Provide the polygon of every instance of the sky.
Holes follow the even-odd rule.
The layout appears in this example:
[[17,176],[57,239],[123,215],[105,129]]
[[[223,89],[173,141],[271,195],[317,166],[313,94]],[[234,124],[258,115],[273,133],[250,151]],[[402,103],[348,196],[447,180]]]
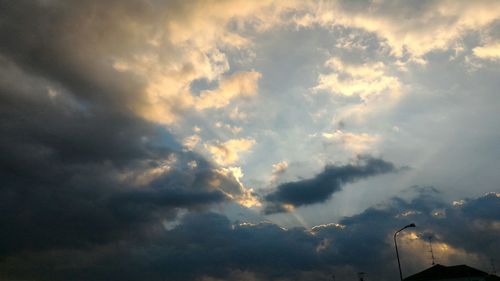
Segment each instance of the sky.
[[0,0],[0,280],[73,280],[78,281],[119,280],[228,281],[356,280],[359,272],[364,272],[366,280],[394,280],[399,277],[393,242],[393,232],[412,222],[418,227],[403,230],[397,237],[404,277],[431,267],[430,240],[436,263],[447,265],[466,264],[487,272],[500,268],[500,98],[500,0],[398,1],[385,0],[273,1],[47,0]]

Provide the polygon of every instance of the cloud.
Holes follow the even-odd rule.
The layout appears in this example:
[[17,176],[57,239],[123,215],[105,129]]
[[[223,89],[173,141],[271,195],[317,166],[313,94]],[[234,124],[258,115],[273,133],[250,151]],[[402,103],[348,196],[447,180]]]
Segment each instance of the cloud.
[[201,140],[201,138],[199,135],[195,134],[188,137],[184,138],[183,142],[183,146],[187,149],[189,150],[193,150]]
[[261,204],[258,198],[252,188],[246,187],[241,180],[244,175],[240,167],[229,167],[225,168],[219,168],[214,171],[221,176],[216,178],[215,178],[209,183],[213,186],[218,188],[226,194],[230,198],[234,201],[245,207],[250,208],[255,206],[260,207]]
[[272,171],[275,175],[283,173],[287,170],[288,166],[288,162],[286,161],[282,161],[272,165],[273,169]]
[[[498,216],[488,218],[488,223],[480,216],[473,215],[470,211],[483,200],[488,202],[488,210],[493,211],[499,207],[490,205],[496,203],[499,199],[489,194],[475,199],[468,199],[466,205],[471,207],[455,207],[441,200],[439,193],[431,189],[421,189],[415,198],[407,201],[400,198],[392,198],[389,203],[369,208],[360,214],[342,219],[339,223],[342,227],[335,224],[319,228],[315,231],[317,236],[329,239],[333,243],[327,250],[332,250],[344,262],[349,263],[353,260],[359,261],[359,265],[372,272],[379,271],[385,271],[395,273],[394,266],[392,235],[399,227],[411,222],[416,223],[417,228],[408,230],[400,234],[399,239],[406,274],[414,273],[429,266],[429,257],[424,249],[428,249],[427,236],[431,233],[434,237],[435,254],[439,263],[450,264],[465,263],[482,268],[481,264],[488,260],[488,256],[495,255],[491,252],[485,253],[489,247],[495,247],[499,242],[490,231],[495,231],[495,225],[499,220]],[[487,242],[483,243],[475,239],[470,239],[473,231],[482,236]],[[446,216],[434,216],[434,210],[442,209]],[[397,216],[410,210],[414,211],[408,216]],[[387,262],[376,263],[376,259],[386,259]],[[327,236],[334,233],[333,237]]]
[[205,148],[211,153],[213,158],[215,162],[221,165],[229,165],[234,163],[239,160],[239,153],[244,152],[250,150],[255,143],[256,140],[250,139],[239,138],[241,139],[231,139],[227,141],[222,143],[210,144],[205,144]]
[[[447,47],[464,33],[487,26],[499,12],[497,6],[480,1],[477,8],[466,2],[446,2],[448,11],[436,2],[414,3],[408,9],[395,2],[374,1],[370,6],[342,1],[317,3],[260,1],[64,1],[56,0],[0,3],[0,183],[0,224],[5,230],[0,235],[0,275],[7,280],[221,280],[330,280],[332,270],[345,272],[347,280],[357,271],[367,271],[383,280],[392,280],[394,276],[391,236],[394,229],[413,218],[426,232],[433,231],[443,259],[450,262],[469,257],[474,261],[498,255],[498,192],[474,199],[464,199],[452,207],[424,193],[409,201],[398,198],[332,224],[326,223],[313,229],[297,228],[285,229],[274,223],[233,222],[220,213],[242,217],[227,210],[227,204],[251,213],[263,200],[243,180],[243,167],[233,166],[257,144],[253,138],[227,139],[211,131],[210,125],[220,120],[222,129],[237,134],[242,130],[260,139],[254,117],[262,114],[262,108],[248,107],[245,103],[272,93],[263,88],[264,63],[249,67],[256,41],[274,36],[270,31],[292,31],[300,19],[307,26],[307,16],[326,16],[313,20],[324,27],[339,26],[372,32],[402,60]],[[340,59],[330,59],[319,83],[336,98],[361,100],[362,106],[335,111],[340,117],[390,103],[396,84],[387,62],[348,63]],[[349,182],[397,170],[390,162],[369,158],[353,164],[327,167],[317,177],[279,185],[277,190],[266,197],[269,206],[292,208],[324,201]],[[408,255],[424,245],[419,231],[401,235],[407,257],[423,265],[421,254]],[[368,135],[343,132],[331,137],[352,146],[353,151],[369,145]],[[209,161],[195,152],[202,139],[222,139],[204,146],[215,160]],[[486,58],[494,54],[493,45],[486,44],[473,50],[476,56]],[[274,126],[296,122],[277,113],[279,118],[271,125],[266,118],[265,129],[271,132]],[[363,49],[365,44],[339,40],[338,47]],[[193,91],[193,85],[205,80],[208,87]],[[283,161],[273,171],[276,176],[287,168]],[[304,136],[299,123],[289,134]],[[263,170],[277,159],[272,151]],[[297,107],[291,104],[286,110],[295,114]],[[323,11],[337,13],[331,19]],[[190,118],[203,121],[193,125]]]
[[399,170],[391,163],[380,159],[369,157],[359,157],[356,163],[339,166],[330,165],[325,167],[324,171],[318,174],[313,178],[280,184],[275,191],[265,196],[265,200],[269,203],[265,210],[266,213],[284,212],[290,207],[297,207],[327,201],[333,193],[340,191],[345,184],[369,177],[396,171]]
[[[271,5],[267,0],[256,3],[247,3],[243,1],[214,2],[209,5],[200,2],[184,3],[175,1],[151,4],[153,22],[146,21],[143,40],[147,44],[135,46],[130,55],[116,58],[116,65],[121,71],[135,75],[145,82],[145,86],[140,95],[140,100],[129,105],[139,115],[153,122],[170,125],[180,122],[186,114],[211,108],[223,108],[240,96],[240,101],[257,94],[260,74],[253,70],[241,70],[235,73],[230,73],[231,68],[227,54],[229,52],[244,52],[253,45],[250,39],[243,36],[240,29],[232,30],[229,24],[236,19],[242,22],[250,21],[257,15],[268,18],[271,11],[264,11]],[[190,86],[196,80],[205,80],[220,85],[216,90],[204,90],[199,96],[192,92]]]
[[[360,214],[343,218],[337,223],[328,223],[308,229],[301,227],[286,229],[269,222],[255,223],[231,222],[225,216],[209,212],[187,214],[173,229],[151,232],[147,240],[130,239],[105,247],[100,247],[91,251],[70,251],[46,252],[41,255],[19,254],[0,263],[0,271],[4,277],[14,279],[61,280],[100,280],[119,279],[136,280],[147,276],[148,280],[164,280],[166,275],[171,280],[229,280],[234,277],[262,280],[324,280],[330,280],[332,275],[344,279],[355,278],[357,272],[363,271],[368,278],[376,280],[392,280],[397,277],[392,236],[396,230],[411,222],[416,222],[417,228],[407,230],[398,235],[400,254],[407,275],[431,266],[427,254],[426,235],[434,235],[434,253],[440,263],[464,263],[486,270],[483,266],[488,263],[490,257],[498,258],[497,248],[500,242],[497,233],[500,219],[498,209],[499,197],[492,193],[478,198],[464,200],[464,204],[458,207],[444,202],[434,189],[418,189],[416,195],[409,199],[395,197],[381,205],[370,207]],[[479,205],[487,206],[490,216],[486,217],[470,211]],[[434,209],[443,209],[448,216],[436,217],[431,214]],[[411,216],[402,217],[397,215],[408,210],[415,210]],[[72,263],[70,267],[57,266],[62,264]]]
[[[269,2],[250,3],[236,1],[207,4],[195,2],[186,4],[181,1],[153,2],[126,1],[122,3],[93,1],[82,3],[75,1],[52,1],[40,2],[20,1],[13,5],[6,5],[2,11],[2,52],[16,62],[48,77],[65,77],[59,81],[76,92],[93,98],[119,100],[123,107],[150,121],[162,124],[174,124],[186,112],[195,109],[226,106],[230,100],[239,95],[247,96],[256,94],[255,83],[261,75],[255,71],[242,71],[232,74],[226,74],[230,68],[226,52],[230,50],[243,50],[251,45],[250,41],[239,34],[239,30],[231,30],[227,25],[236,17],[242,20],[258,15],[270,17],[270,11],[263,13],[256,12],[270,6]],[[197,79],[205,79],[219,83],[220,89],[210,95],[206,91],[204,100],[190,93],[190,84]],[[88,81],[93,81],[93,88],[82,89]],[[121,90],[111,94],[102,88]]]
[[[50,249],[64,249],[85,248],[103,244],[132,235],[140,236],[150,222],[174,218],[179,208],[197,210],[229,199],[218,190],[208,185],[208,175],[214,174],[211,165],[198,155],[182,152],[171,135],[163,131],[159,137],[157,128],[152,124],[109,106],[104,111],[98,103],[87,102],[83,105],[63,91],[56,95],[51,95],[46,86],[54,83],[26,73],[9,64],[1,70],[1,77],[13,78],[0,81],[1,112],[0,131],[5,137],[0,142],[0,151],[3,156],[0,162],[2,183],[0,190],[2,210],[1,225],[9,225],[9,232],[0,235],[0,248],[3,256],[23,251],[35,252]],[[188,161],[196,161],[199,165],[185,173]]]
[[[0,235],[0,260],[24,252],[36,254],[46,251],[83,251],[132,237],[141,239],[160,222],[175,220],[180,210],[189,211],[205,209],[241,196],[240,183],[230,176],[219,173],[212,163],[195,153],[186,150],[165,127],[158,127],[159,121],[146,118],[136,110],[146,105],[151,82],[137,73],[148,71],[128,62],[125,58],[133,58],[148,65],[150,59],[156,59],[147,51],[148,37],[156,32],[151,29],[163,17],[160,11],[170,13],[166,7],[151,7],[145,2],[126,1],[118,5],[113,2],[19,1],[14,5],[1,5],[0,80],[0,129],[1,177],[0,198],[2,214],[0,225],[9,225],[9,232]],[[168,74],[173,78],[191,71],[189,65]],[[214,53],[213,64],[224,60]],[[210,185],[215,178],[223,183],[217,186]],[[252,88],[243,82],[244,91]],[[187,146],[196,144],[194,138]]]
[[346,62],[338,57],[331,57],[324,64],[331,70],[326,73],[320,73],[318,77],[318,84],[313,88],[313,92],[318,92],[325,91],[331,93],[336,99],[341,101],[343,97],[351,98],[347,102],[338,106],[336,116],[337,121],[343,122],[347,120],[357,123],[363,123],[370,119],[370,117],[384,114],[391,111],[398,103],[405,90],[399,78],[393,75],[386,64],[380,61],[371,61],[360,63],[352,63]]
[[258,80],[261,76],[261,74],[257,72],[254,71],[250,72],[242,72],[236,73],[225,79],[220,81],[220,85],[218,89],[211,91],[205,91],[201,93],[199,98],[195,101],[197,109],[215,108],[219,108],[227,106],[231,100],[237,97],[251,97],[257,95],[258,85],[257,86]]
[[270,182],[272,184],[276,183],[281,175],[285,173],[288,168],[288,164],[289,165],[287,161],[282,161],[272,165],[272,173]]
[[[226,199],[224,194],[218,190],[210,191],[195,191],[171,188],[153,192],[146,190],[135,190],[124,193],[118,193],[110,198],[109,204],[110,208],[120,216],[146,217],[148,214],[144,212],[145,206],[153,210],[158,210],[162,208],[182,208],[182,207],[208,204],[216,202],[221,202]],[[151,210],[146,210],[147,212],[151,212]]]
[[484,59],[496,60],[500,59],[500,43],[496,43],[498,44],[489,44],[484,46],[476,47],[473,50],[473,54],[478,57]]
[[242,127],[234,126],[229,125],[231,124],[224,124],[220,122],[216,122],[215,125],[216,128],[223,128],[229,131],[233,134],[235,135],[240,133],[243,130]]
[[390,95],[398,95],[400,86],[398,78],[391,76],[385,74],[385,66],[382,62],[372,63],[365,63],[361,65],[353,65],[343,62],[337,58],[331,58],[324,64],[334,71],[329,74],[320,74],[319,79],[319,84],[313,89],[318,90],[327,90],[335,94],[347,96],[351,96],[355,95],[360,97],[364,101],[368,101],[377,97],[388,91]]
[[302,17],[297,17],[296,22],[302,26],[310,26],[314,24],[319,24],[323,26],[344,26],[363,30],[375,33],[390,46],[393,54],[399,57],[409,55],[417,59],[434,50],[447,50],[468,31],[481,29],[488,26],[497,20],[500,6],[496,3],[486,0],[484,1],[429,1],[410,3],[405,3],[394,1],[370,1],[362,2],[340,1],[322,2],[318,4],[309,4]]
[[[229,75],[223,75],[228,69],[227,58],[219,48],[211,46],[221,36],[215,35],[194,45],[171,32],[176,22],[185,27],[184,16],[192,12],[179,2],[149,4],[145,2],[127,1],[122,3],[94,1],[84,3],[76,1],[19,1],[14,5],[1,5],[0,46],[0,110],[1,114],[0,131],[3,137],[0,142],[2,183],[0,189],[2,216],[0,224],[10,226],[10,232],[0,235],[1,260],[21,252],[38,253],[45,251],[78,251],[103,247],[108,243],[134,237],[141,240],[158,222],[174,220],[180,210],[203,210],[211,205],[229,201],[249,203],[253,192],[243,187],[235,175],[221,173],[211,163],[195,153],[183,149],[168,130],[157,124],[170,124],[179,118],[179,113],[194,106],[195,97],[189,92],[189,85],[194,79],[203,78],[220,81],[217,96],[205,97],[224,103],[221,95],[230,100],[238,96],[250,97],[257,93],[257,82],[260,74],[254,71],[242,71]],[[238,153],[250,147],[255,141],[242,139],[228,142],[229,152],[224,160],[229,162],[238,160]],[[196,135],[184,143],[188,149],[194,148],[198,140]],[[211,22],[214,32],[219,33],[219,21]],[[234,47],[242,48],[246,42],[242,39]],[[231,40],[223,40],[228,47],[235,37],[230,35]],[[221,22],[227,22],[233,15],[229,13]]]
[[380,136],[376,135],[372,135],[365,133],[358,134],[346,132],[340,131],[342,130],[338,130],[333,133],[322,133],[323,138],[328,141],[343,145],[348,150],[356,154],[359,154],[365,152],[371,148],[380,141]]

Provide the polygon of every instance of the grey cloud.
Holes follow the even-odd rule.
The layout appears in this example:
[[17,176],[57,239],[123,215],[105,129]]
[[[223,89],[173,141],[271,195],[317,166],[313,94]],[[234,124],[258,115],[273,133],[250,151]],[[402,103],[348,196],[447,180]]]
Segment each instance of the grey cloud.
[[[342,219],[345,229],[329,226],[317,228],[313,233],[304,228],[284,229],[272,223],[252,225],[234,224],[222,215],[203,212],[210,206],[229,199],[209,183],[217,178],[225,190],[237,194],[240,189],[235,179],[214,174],[210,163],[195,153],[186,152],[165,129],[137,117],[128,106],[131,101],[140,103],[145,81],[132,75],[115,71],[109,59],[130,55],[136,44],[142,45],[149,35],[156,33],[155,24],[170,16],[185,17],[186,10],[179,11],[180,4],[170,1],[0,1],[0,227],[0,275],[7,280],[199,280],[205,275],[229,280],[234,272],[249,272],[264,280],[321,280],[331,280],[330,274],[343,267],[366,271],[373,279],[388,280],[395,276],[392,244],[386,240],[394,230],[408,222],[411,218],[395,217],[403,210],[412,209],[421,212],[412,218],[425,233],[433,232],[437,239],[481,256],[498,257],[499,240],[493,227],[498,224],[498,196],[492,194],[476,199],[466,200],[462,206],[452,207],[440,201],[435,194],[421,195],[410,201],[395,198],[387,205],[369,209],[358,215]],[[371,157],[358,165],[331,166],[315,178],[282,185],[266,199],[278,209],[284,203],[300,206],[324,201],[345,184],[360,179],[396,170],[393,164]],[[169,169],[154,179],[138,184],[133,181],[152,169],[161,168],[170,157],[177,159]],[[174,229],[165,230],[161,222],[177,220],[179,208],[189,211]],[[444,210],[446,217],[435,217],[430,214],[436,209]],[[192,159],[198,163],[196,169],[188,166]],[[167,3],[166,10],[151,4]],[[163,61],[170,55],[167,42]]]
[[[0,259],[6,259],[24,252],[60,251],[91,248],[130,237],[143,237],[150,228],[164,220],[174,219],[179,209],[198,210],[229,199],[226,195],[210,186],[209,180],[223,177],[213,172],[211,164],[197,154],[183,151],[181,146],[167,130],[137,117],[128,107],[128,100],[139,98],[144,84],[139,78],[113,70],[104,54],[119,56],[128,52],[128,47],[144,38],[125,29],[124,19],[146,24],[155,19],[154,12],[145,2],[131,1],[125,3],[93,1],[87,2],[67,1],[1,1],[0,6],[0,120],[0,224],[4,230],[0,235]],[[138,179],[147,177],[149,171],[163,167],[169,158],[177,159],[168,168],[142,183],[137,183]],[[228,190],[236,190],[234,181],[229,179],[223,182]],[[189,161],[197,161],[197,168],[188,167]]]
[[[136,15],[141,9],[133,6],[131,2],[124,3],[120,9],[112,9],[113,5],[101,6],[96,2],[79,3],[75,1],[65,2],[54,1],[42,2],[18,1],[15,5],[8,1],[4,1],[1,8],[3,21],[0,27],[2,35],[2,42],[0,49],[4,55],[14,61],[27,71],[50,80],[54,80],[70,90],[72,94],[84,101],[96,100],[109,105],[118,99],[131,98],[134,91],[138,91],[141,83],[132,77],[116,73],[110,66],[110,62],[104,58],[103,54],[112,52],[119,54],[122,47],[130,45],[123,41],[135,37],[130,34],[125,35],[117,17],[119,13],[125,14],[125,10],[134,11]],[[114,107],[122,106],[124,103],[115,103]],[[122,44],[112,44],[118,41]]]
[[[0,92],[0,99],[7,102],[0,104],[1,113],[0,130],[3,137],[0,143],[0,175],[2,179],[0,190],[1,225],[10,229],[0,235],[0,249],[3,256],[23,250],[34,251],[53,248],[80,247],[107,242],[142,230],[144,224],[174,216],[176,208],[192,208],[226,200],[225,196],[210,187],[209,182],[212,174],[210,165],[199,156],[186,154],[178,150],[176,145],[165,145],[165,143],[175,143],[172,136],[160,131],[154,125],[120,112],[88,109],[84,112],[72,112],[53,104],[49,97],[41,98],[43,92],[24,93],[17,95],[3,88]],[[177,163],[149,184],[139,187],[133,183],[133,177],[126,181],[127,174],[142,174],[161,166],[163,161],[173,155],[177,156]],[[201,164],[187,173],[182,171],[188,169],[187,164],[191,160],[195,160]]]
[[264,211],[267,213],[283,212],[287,210],[281,205],[289,204],[295,207],[323,202],[329,199],[332,194],[341,190],[344,185],[361,179],[386,173],[399,171],[393,164],[386,161],[368,156],[362,156],[357,159],[357,163],[338,166],[331,165],[325,167],[324,171],[312,178],[298,181],[285,183],[278,186],[275,191],[265,196],[265,200],[270,203]]
[[[57,97],[49,97],[42,86],[32,82],[26,74],[18,78],[16,87],[7,87],[4,79],[0,85],[0,109],[1,115],[0,132],[3,137],[0,141],[0,175],[2,183],[0,187],[0,208],[2,213],[0,224],[10,229],[0,235],[0,249],[3,256],[26,250],[35,251],[53,248],[80,247],[103,243],[142,231],[144,224],[175,216],[175,208],[194,208],[227,200],[223,194],[210,187],[209,180],[213,177],[222,177],[213,173],[211,165],[199,156],[181,151],[172,136],[153,125],[124,112],[110,108],[104,110],[97,104],[92,104],[84,110],[74,110]],[[132,178],[125,180],[128,174],[143,174],[162,165],[163,160],[175,155],[177,161],[171,168],[145,186],[137,187]],[[188,168],[187,162],[193,160],[199,163],[196,169]],[[10,69],[2,69],[2,75]]]
[[[300,228],[284,229],[272,223],[248,224],[232,223],[223,215],[212,213],[191,213],[184,217],[174,229],[151,232],[147,239],[129,239],[110,248],[98,248],[91,251],[72,251],[40,256],[16,256],[0,266],[0,271],[13,278],[32,278],[38,276],[37,280],[136,280],[146,278],[150,280],[200,280],[202,276],[230,280],[233,272],[247,272],[262,280],[330,280],[333,273],[339,279],[354,279],[357,272],[364,271],[370,280],[392,280],[397,277],[397,267],[395,261],[392,234],[403,225],[413,222],[417,224],[416,232],[423,238],[422,234],[433,233],[437,242],[443,242],[455,248],[463,249],[471,256],[477,255],[486,262],[490,257],[499,258],[496,252],[500,241],[494,230],[494,224],[500,221],[498,209],[500,198],[493,194],[474,199],[467,199],[462,206],[453,206],[442,201],[440,193],[427,189],[419,191],[414,199],[406,200],[396,197],[382,205],[372,207],[357,215],[344,218],[339,222],[343,227],[331,224],[308,229]],[[424,255],[425,249],[418,253],[407,250],[412,242],[402,243],[401,250],[406,275],[428,267],[427,261],[417,258]],[[485,218],[470,210],[479,204],[487,206],[493,216]],[[64,259],[74,262],[73,267],[54,270]],[[443,217],[435,217],[432,211],[437,208],[443,209],[447,215]],[[409,210],[416,211],[411,217],[399,215]],[[469,261],[456,260],[463,264]],[[473,236],[479,239],[469,239]]]

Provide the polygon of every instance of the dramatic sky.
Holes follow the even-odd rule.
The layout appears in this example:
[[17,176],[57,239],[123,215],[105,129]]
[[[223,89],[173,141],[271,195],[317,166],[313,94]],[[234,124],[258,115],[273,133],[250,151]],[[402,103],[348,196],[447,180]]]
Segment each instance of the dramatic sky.
[[394,231],[414,221],[417,227],[405,230],[398,237],[404,276],[429,268],[431,261],[428,242],[431,237],[436,262],[446,265],[467,264],[489,272],[492,264],[500,266],[500,1],[477,0],[409,1],[381,0],[296,1],[26,0],[0,0],[0,281],[28,280],[39,281],[150,281],[242,281],[341,280],[356,280],[358,272],[364,272],[367,280],[397,280],[398,274],[392,239]]

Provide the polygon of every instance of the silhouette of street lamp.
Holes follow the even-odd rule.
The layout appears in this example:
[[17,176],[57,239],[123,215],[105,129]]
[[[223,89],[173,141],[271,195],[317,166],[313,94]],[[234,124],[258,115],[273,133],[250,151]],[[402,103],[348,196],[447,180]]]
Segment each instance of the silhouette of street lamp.
[[401,268],[399,256],[397,244],[396,237],[398,233],[407,228],[411,227],[415,227],[417,226],[413,223],[410,224],[405,226],[399,230],[394,233],[394,242],[396,251],[396,255],[398,263],[399,273],[400,277],[400,281],[403,281],[402,273]]

